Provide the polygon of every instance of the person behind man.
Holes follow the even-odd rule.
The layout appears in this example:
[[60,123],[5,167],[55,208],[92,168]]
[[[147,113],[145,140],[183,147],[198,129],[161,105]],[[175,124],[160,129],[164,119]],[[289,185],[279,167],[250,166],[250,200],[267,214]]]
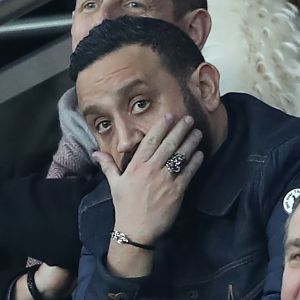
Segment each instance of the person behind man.
[[287,215],[282,200],[289,191],[299,187],[299,174],[300,120],[276,110],[245,94],[228,94],[220,100],[218,71],[204,60],[197,47],[187,35],[173,25],[156,19],[123,17],[114,21],[106,21],[91,31],[90,35],[81,42],[72,56],[70,70],[76,86],[80,108],[102,152],[95,155],[107,178],[95,191],[84,199],[79,212],[80,234],[83,246],[76,299],[280,299],[280,294],[284,252],[283,248],[284,226]]
[[285,253],[285,263],[283,276],[282,291],[282,300],[296,300],[300,299],[300,204],[300,198],[294,197],[293,211],[290,216],[288,220],[286,230]]

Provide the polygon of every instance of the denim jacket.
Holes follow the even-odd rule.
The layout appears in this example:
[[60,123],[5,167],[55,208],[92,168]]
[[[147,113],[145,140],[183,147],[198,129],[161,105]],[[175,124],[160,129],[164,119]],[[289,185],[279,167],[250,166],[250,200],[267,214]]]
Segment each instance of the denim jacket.
[[114,226],[114,209],[109,186],[106,179],[89,195],[83,200],[79,212],[80,235],[83,245],[79,274],[78,287],[74,294],[75,300],[113,299],[126,300],[193,299],[222,300],[280,299],[281,280],[283,269],[284,250],[283,246],[285,221],[288,215],[284,208],[284,200],[289,191],[300,188],[300,120],[270,107],[248,95],[233,93],[222,98],[229,116],[229,133],[228,138],[211,160],[205,164],[200,172],[195,176],[178,217],[170,231],[157,242],[154,252],[153,272],[147,277],[127,279],[114,277],[106,269],[106,255],[110,241],[110,234]]

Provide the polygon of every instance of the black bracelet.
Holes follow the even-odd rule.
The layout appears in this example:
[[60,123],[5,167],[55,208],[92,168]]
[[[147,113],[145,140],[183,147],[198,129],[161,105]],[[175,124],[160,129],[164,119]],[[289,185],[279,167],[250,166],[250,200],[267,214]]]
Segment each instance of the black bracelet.
[[34,300],[42,300],[42,294],[39,292],[35,283],[34,276],[36,272],[40,266],[38,265],[29,269],[27,273],[27,286],[30,293]]
[[146,245],[138,243],[135,242],[131,240],[123,233],[119,231],[115,230],[111,233],[111,238],[117,242],[117,243],[122,244],[126,244],[130,245],[147,250],[149,250],[151,251],[155,249],[155,247],[151,245]]
[[140,248],[147,250],[153,251],[155,249],[154,246],[146,245],[137,243],[130,240],[129,239],[127,244]]

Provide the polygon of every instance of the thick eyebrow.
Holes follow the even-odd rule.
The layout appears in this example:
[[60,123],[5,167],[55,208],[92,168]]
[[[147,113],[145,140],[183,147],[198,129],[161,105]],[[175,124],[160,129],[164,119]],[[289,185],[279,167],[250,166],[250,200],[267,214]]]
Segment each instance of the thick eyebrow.
[[98,105],[94,104],[90,104],[92,105],[86,105],[88,106],[84,107],[82,113],[84,117],[85,117],[92,114],[101,114],[102,112]]
[[288,240],[285,246],[285,250],[287,251],[292,248],[297,247],[295,248],[300,248],[300,238],[295,238],[297,239]]
[[75,9],[81,6],[81,4],[86,0],[76,0],[75,5]]
[[[140,79],[134,79],[127,82],[122,86],[112,93],[115,95],[120,99],[122,99],[124,95],[128,94],[131,90],[137,86],[142,85],[147,85]],[[84,106],[82,113],[85,118],[87,115],[96,114],[102,114],[102,111],[100,107],[96,104],[92,104],[85,107]]]
[[141,85],[145,85],[145,83],[140,79],[134,79],[127,82],[121,87],[117,89],[114,93],[116,96],[121,97],[122,97],[127,94],[134,88],[137,86]]

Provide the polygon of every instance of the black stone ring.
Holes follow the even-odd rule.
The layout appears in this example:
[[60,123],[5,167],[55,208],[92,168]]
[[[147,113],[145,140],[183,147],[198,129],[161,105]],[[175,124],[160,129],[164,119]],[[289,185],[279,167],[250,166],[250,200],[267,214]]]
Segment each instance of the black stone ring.
[[175,175],[180,173],[181,172],[183,167],[186,160],[185,155],[179,153],[175,153],[168,159],[165,165],[168,170],[171,174],[175,174]]

